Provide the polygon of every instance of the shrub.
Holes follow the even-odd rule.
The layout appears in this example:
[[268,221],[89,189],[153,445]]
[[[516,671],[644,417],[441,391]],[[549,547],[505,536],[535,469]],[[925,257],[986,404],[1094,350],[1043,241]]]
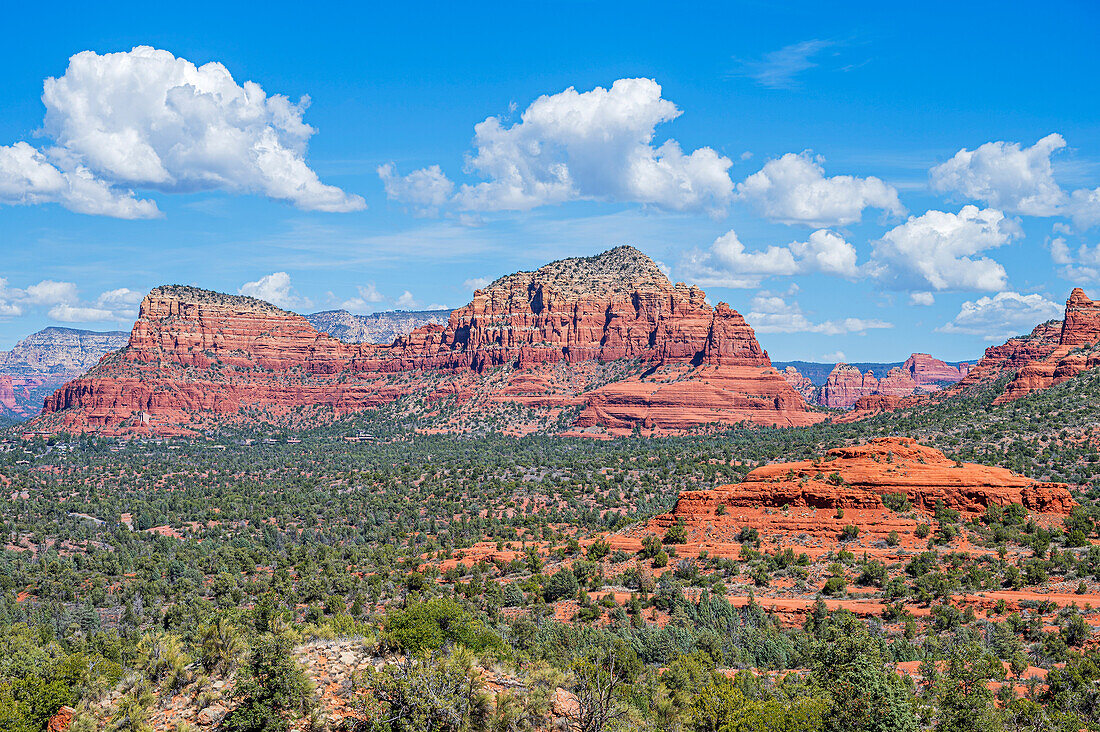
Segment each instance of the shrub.
[[589,559],[598,560],[607,556],[610,552],[610,546],[608,542],[603,540],[598,540],[594,542],[587,548],[586,555]]
[[311,686],[308,678],[293,657],[293,643],[289,635],[267,633],[255,640],[248,665],[243,670],[242,677],[235,684],[233,696],[238,703],[233,712],[226,718],[223,726],[229,732],[278,732],[289,728],[289,717],[308,714],[311,706]]
[[475,650],[482,650],[494,644],[493,636],[463,608],[451,598],[435,598],[427,601],[411,603],[405,608],[392,612],[387,616],[383,626],[383,638],[391,647],[413,654],[428,650],[437,650],[447,645],[459,643]]
[[574,596],[578,593],[579,585],[577,579],[571,570],[567,568],[563,568],[549,578],[543,588],[543,595],[547,602],[554,602],[558,600]]
[[882,496],[883,505],[889,510],[897,512],[904,512],[911,509],[911,505],[905,493],[889,493]]
[[686,525],[682,519],[678,519],[676,523],[668,529],[662,541],[663,544],[683,544],[687,542],[686,531]]

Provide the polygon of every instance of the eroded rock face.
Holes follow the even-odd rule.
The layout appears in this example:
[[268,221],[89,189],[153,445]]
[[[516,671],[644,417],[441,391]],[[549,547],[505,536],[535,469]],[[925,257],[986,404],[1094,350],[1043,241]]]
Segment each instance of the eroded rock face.
[[806,377],[793,366],[787,366],[781,374],[788,383],[809,403],[818,403],[819,396],[818,389],[809,378]]
[[901,370],[907,373],[916,385],[926,387],[955,383],[966,377],[970,369],[970,364],[963,363],[958,366],[953,366],[928,354],[914,353],[902,365]]
[[1100,339],[1100,301],[1090,300],[1081,288],[1074,288],[1067,301],[1065,314],[1060,335],[1060,345],[1067,346],[1083,346],[1096,344]]
[[936,391],[965,377],[969,370],[969,365],[965,364],[955,367],[929,355],[914,353],[899,367],[892,367],[882,378],[877,378],[873,371],[861,372],[857,367],[844,363],[837,364],[820,393],[820,403],[831,408],[850,409],[862,398],[880,395],[899,398]]
[[949,508],[968,513],[982,513],[990,506],[1017,503],[1036,513],[1067,514],[1075,504],[1066,485],[1035,481],[1002,468],[955,462],[936,449],[921,445],[909,438],[877,438],[866,444],[831,450],[821,462],[804,461],[763,466],[750,472],[742,483],[706,490],[682,492],[673,512],[663,518],[666,524],[681,518],[690,525],[714,521],[732,507],[788,507],[881,509],[883,495],[904,493],[913,506],[929,510],[940,500]]
[[959,391],[984,382],[993,380],[1007,371],[1014,371],[1033,361],[1040,360],[1050,355],[1059,343],[1062,327],[1062,321],[1049,321],[1036,326],[1029,335],[1011,338],[1002,345],[987,347],[983,357],[970,370],[965,378],[960,381],[952,391]]
[[127,345],[127,334],[123,331],[100,332],[57,327],[48,327],[29,336],[17,343],[10,352],[0,352],[0,368],[7,369],[27,368],[42,372],[56,371],[80,372],[94,366],[104,354]]
[[685,368],[660,371],[645,379],[626,379],[596,389],[587,397],[587,405],[575,422],[578,427],[601,425],[620,431],[631,430],[635,425],[647,429],[685,430],[708,424],[728,424],[745,423],[789,427],[813,424],[824,419],[824,414],[807,410],[803,398],[771,366],[748,366],[704,365],[690,370]]
[[[635,425],[678,430],[710,422],[793,425],[819,421],[823,415],[809,411],[803,398],[777,373],[743,317],[723,303],[711,308],[700,288],[671,283],[648,257],[627,246],[594,257],[562,260],[536,270],[509,275],[476,292],[470,304],[453,312],[445,324],[428,324],[386,346],[344,343],[314,329],[306,319],[259,300],[179,286],[156,287],[145,299],[126,348],[47,398],[44,411],[69,429],[181,425],[196,413],[234,415],[252,409],[278,416],[302,405],[328,407],[338,413],[373,407],[417,390],[429,390],[429,398],[457,396],[468,399],[479,392],[475,383],[426,384],[441,372],[489,379],[489,370],[504,366],[512,375],[490,398],[565,406],[589,404],[578,424],[630,429]],[[585,364],[634,364],[632,373],[592,390],[607,378]],[[561,386],[530,395],[530,371]],[[636,364],[651,366],[642,374]]]
[[1004,392],[994,400],[994,404],[1004,403],[1068,380],[1087,370],[1100,366],[1100,301],[1090,300],[1081,288],[1075,288],[1067,300],[1065,317],[1058,332],[1058,343],[1043,354],[1020,365],[1014,378],[1006,387]]
[[47,732],[65,732],[71,725],[75,710],[71,707],[67,706],[63,706],[48,720],[47,727]]
[[838,363],[834,368],[824,386],[821,394],[822,404],[829,407],[845,409],[849,408],[862,396],[877,393],[879,382],[872,372],[863,373],[857,367],[842,363]]

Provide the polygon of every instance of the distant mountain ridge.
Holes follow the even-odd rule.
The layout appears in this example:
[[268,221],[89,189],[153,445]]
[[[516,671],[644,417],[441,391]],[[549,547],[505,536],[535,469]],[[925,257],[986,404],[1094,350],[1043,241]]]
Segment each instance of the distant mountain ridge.
[[[824,386],[828,378],[839,362],[817,362],[797,360],[789,361],[772,361],[775,368],[782,372],[788,367],[793,367],[816,387]],[[872,371],[877,374],[887,374],[891,369],[903,367],[904,361],[896,362],[842,362],[863,372]],[[958,367],[964,364],[975,364],[978,358],[959,361],[943,361],[948,365]]]
[[[866,363],[858,364],[838,363],[832,366],[823,383],[820,377],[830,365],[810,362],[794,362],[782,365],[784,378],[810,403],[832,408],[849,409],[863,397],[882,396],[901,398],[921,393],[930,393],[954,384],[966,377],[970,369],[969,362],[948,363],[923,353],[914,353],[905,361],[897,364],[881,363]],[[793,363],[801,363],[818,381],[798,369]]]
[[0,351],[0,368],[28,368],[38,370],[82,371],[92,367],[107,352],[118,349],[126,344],[129,334],[125,331],[111,331],[103,332],[51,326],[30,335],[20,341],[9,351]]
[[313,327],[346,343],[390,344],[398,337],[405,336],[418,328],[428,324],[445,324],[452,313],[451,308],[420,311],[387,311],[368,314],[354,314],[346,310],[334,310],[317,312],[304,316]]
[[61,327],[47,327],[22,339],[9,351],[0,351],[0,416],[16,421],[35,416],[40,412],[44,399],[58,387],[93,367],[104,355],[126,345],[129,333],[122,331],[101,332]]

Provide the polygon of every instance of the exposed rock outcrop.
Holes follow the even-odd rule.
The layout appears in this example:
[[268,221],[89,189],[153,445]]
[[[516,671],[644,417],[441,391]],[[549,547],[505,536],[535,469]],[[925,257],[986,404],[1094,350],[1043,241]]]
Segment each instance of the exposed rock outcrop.
[[994,400],[995,404],[1005,403],[1070,379],[1087,370],[1100,366],[1100,302],[1089,299],[1081,288],[1075,288],[1067,300],[1065,317],[1061,325],[1057,344],[1041,357],[1032,359],[1021,365],[1012,381],[1006,386],[1005,391]]
[[47,327],[25,338],[16,344],[11,351],[0,352],[0,369],[6,370],[22,368],[45,372],[54,371],[81,372],[95,365],[103,355],[126,345],[128,333],[121,331],[100,332],[57,327]]
[[907,373],[916,384],[924,387],[956,383],[966,377],[970,369],[970,365],[966,363],[961,363],[957,366],[953,366],[928,354],[920,353],[913,353],[902,365],[901,370]]
[[[373,407],[421,389],[432,398],[450,395],[474,398],[477,383],[439,385],[435,375],[446,373],[489,379],[489,371],[503,367],[509,380],[519,374],[567,368],[560,388],[532,396],[522,383],[510,392],[508,380],[488,398],[549,406],[588,405],[577,424],[624,430],[637,426],[678,430],[711,422],[792,425],[820,421],[824,415],[810,411],[802,397],[777,372],[742,316],[723,303],[711,308],[700,288],[670,282],[651,259],[630,247],[620,247],[595,257],[560,260],[536,270],[505,276],[475,293],[471,304],[452,312],[446,324],[426,324],[387,346],[344,343],[316,330],[306,319],[259,300],[179,286],[156,287],[144,300],[126,348],[58,391],[44,405],[50,421],[72,429],[148,428],[163,432],[192,422],[196,416],[239,415],[249,410],[277,417],[301,406],[326,407],[338,414]],[[618,378],[591,364],[623,364]]]
[[[831,372],[826,382],[816,393],[816,403],[832,408],[850,409],[863,397],[882,395],[901,398],[918,393],[934,392],[965,377],[970,367],[965,363],[954,366],[927,354],[915,353],[899,366],[890,367],[880,379],[872,369],[862,373],[859,367],[839,362]],[[793,375],[785,376],[790,381],[800,376],[796,370]]]
[[1067,514],[1075,504],[1066,484],[1039,482],[998,467],[956,462],[934,448],[921,445],[909,438],[877,438],[866,444],[830,450],[824,460],[783,463],[759,467],[748,474],[743,482],[714,489],[681,492],[675,508],[664,520],[667,524],[680,518],[690,525],[718,521],[728,508],[743,507],[881,508],[883,495],[903,493],[913,506],[930,511],[939,500],[948,508],[972,514],[984,512],[988,507],[1018,503],[1035,513]]
[[809,403],[819,403],[819,390],[810,379],[805,376],[793,366],[787,366],[781,373],[785,380]]

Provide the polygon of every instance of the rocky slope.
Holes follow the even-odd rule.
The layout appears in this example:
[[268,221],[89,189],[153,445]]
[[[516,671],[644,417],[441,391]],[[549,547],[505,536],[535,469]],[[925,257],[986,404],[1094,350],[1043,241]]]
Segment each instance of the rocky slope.
[[104,354],[126,345],[128,333],[121,331],[100,332],[57,327],[47,327],[19,341],[11,351],[0,352],[0,369],[30,369],[38,371],[54,371],[81,372],[95,365]]
[[386,344],[392,343],[396,338],[407,335],[416,329],[428,324],[445,324],[448,320],[451,309],[421,311],[388,311],[362,315],[351,313],[345,310],[324,311],[306,315],[306,319],[315,328],[347,343],[363,343]]
[[1005,374],[1013,374],[1011,379],[1001,394],[994,400],[994,404],[1002,404],[1070,379],[1086,370],[1100,366],[1100,301],[1091,300],[1081,288],[1074,288],[1067,301],[1064,319],[1048,321],[1037,325],[1030,334],[1011,338],[1003,344],[987,348],[983,357],[975,365],[964,379],[947,391],[947,396],[983,383],[990,382]]
[[275,419],[305,407],[326,408],[337,414],[371,408],[415,392],[430,400],[453,400],[469,410],[508,400],[545,409],[582,408],[577,428],[683,430],[711,422],[780,425],[808,424],[822,419],[776,371],[745,320],[723,303],[711,308],[700,288],[671,283],[650,259],[631,247],[620,247],[594,257],[560,260],[536,270],[505,276],[475,293],[471,303],[451,313],[446,324],[426,324],[387,346],[344,343],[315,329],[307,319],[258,300],[178,286],[157,287],[144,300],[126,348],[46,399],[42,424],[56,428],[110,430],[149,429],[161,432],[193,429],[229,419]]
[[48,327],[29,336],[19,342],[9,351],[0,351],[0,415],[16,419],[25,419],[38,413],[46,396],[61,385],[92,367],[106,354],[127,344],[126,332],[99,332],[57,327]]
[[987,381],[992,381],[1005,372],[1016,371],[1031,362],[1043,359],[1050,355],[1058,345],[1062,328],[1062,321],[1055,320],[1039,324],[1027,335],[1011,338],[1003,344],[987,348],[983,356],[971,369],[967,376],[947,393],[953,393]]
[[819,403],[819,389],[809,378],[805,376],[794,366],[786,366],[781,373],[785,380],[809,403]]

